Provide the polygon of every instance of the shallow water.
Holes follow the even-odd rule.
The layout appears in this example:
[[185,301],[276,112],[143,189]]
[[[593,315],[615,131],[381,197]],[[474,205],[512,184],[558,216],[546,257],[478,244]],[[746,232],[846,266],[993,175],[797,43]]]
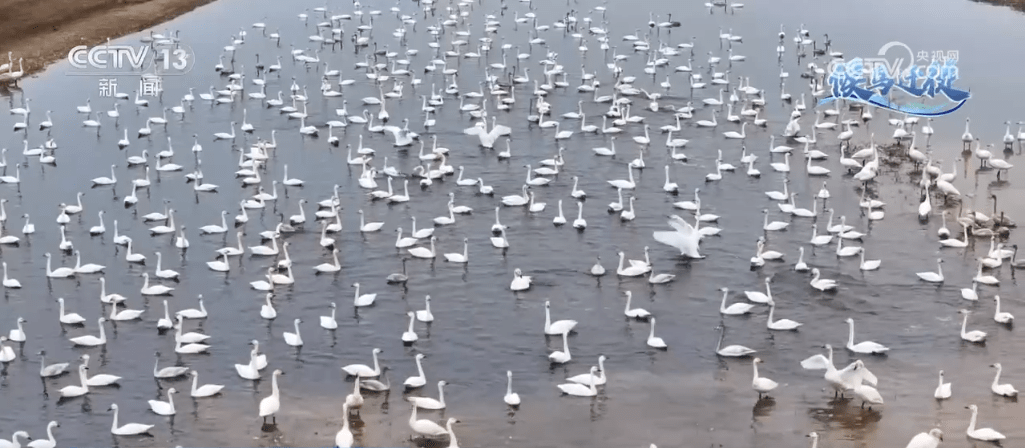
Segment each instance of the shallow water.
[[[1025,49],[987,43],[1025,41],[1024,15],[998,7],[954,0],[905,2],[901,11],[873,0],[838,14],[831,3],[791,1],[748,5],[734,15],[693,5],[672,12],[685,26],[651,38],[674,44],[698,37],[695,65],[703,65],[720,27],[746,36],[734,51],[749,58],[731,69],[766,90],[768,129],[747,128],[746,147],[759,155],[760,179],[752,180],[741,171],[704,184],[718,148],[737,166],[741,145],[719,135],[737,127],[724,122],[712,131],[685,122],[689,163],[670,168],[682,192],[677,198],[663,194],[664,135],[653,133],[644,171],[635,171],[637,220],[625,223],[603,210],[617,195],[604,181],[623,177],[637,150],[628,137],[644,133],[638,124],[625,127],[614,159],[594,157],[589,148],[609,145],[601,135],[576,136],[565,142],[566,172],[534,192],[549,207],[539,215],[502,207],[511,248],[503,254],[488,241],[497,197],[518,193],[527,165],[552,156],[557,148],[550,131],[526,124],[530,87],[519,87],[514,111],[497,113],[499,123],[512,127],[512,160],[503,162],[460,131],[471,124],[448,96],[433,131],[454,156],[450,163],[496,187],[496,199],[446,180],[423,191],[411,180],[412,201],[403,205],[369,204],[357,183],[359,169],[345,165],[344,144],[358,145],[360,126],[337,132],[344,145],[330,148],[323,125],[342,102],[315,94],[321,77],[285,61],[282,77],[267,76],[268,97],[291,86],[291,75],[310,89],[309,111],[321,137],[299,138],[296,123],[247,99],[212,107],[198,99],[190,111],[127,148],[128,155],[164,150],[171,135],[178,164],[193,170],[192,133],[201,135],[204,181],[220,185],[219,193],[194,195],[180,173],[158,174],[133,209],[119,205],[142,168],[126,169],[116,143],[126,127],[132,135],[160,107],[138,109],[123,101],[118,129],[105,116],[100,135],[81,127],[73,107],[96,95],[95,79],[67,76],[61,62],[8,95],[10,105],[32,97],[32,124],[52,109],[58,166],[28,162],[19,188],[0,184],[9,217],[3,231],[20,236],[21,214],[29,213],[38,230],[18,247],[0,246],[0,255],[25,288],[6,291],[0,306],[0,330],[7,332],[18,316],[26,317],[29,340],[0,374],[0,402],[21,412],[0,412],[0,435],[24,428],[41,439],[46,420],[60,421],[56,435],[62,446],[326,446],[341,425],[341,404],[353,383],[341,381],[340,365],[371,362],[370,351],[377,346],[395,384],[416,373],[413,356],[423,352],[428,385],[419,393],[437,397],[436,381],[446,379],[447,416],[460,418],[456,431],[463,446],[755,446],[800,446],[809,430],[822,434],[824,446],[897,446],[935,424],[945,429],[948,444],[961,447],[971,402],[980,405],[980,426],[997,428],[1013,441],[1025,437],[1018,406],[988,392],[993,362],[1003,362],[1006,383],[1022,383],[1017,333],[991,322],[993,293],[1015,314],[1024,291],[1006,265],[996,272],[1000,287],[981,287],[979,304],[960,300],[989,241],[979,240],[966,250],[937,248],[938,213],[926,225],[917,222],[918,186],[908,164],[886,168],[869,190],[887,203],[885,220],[869,225],[858,206],[859,185],[839,170],[834,134],[820,135],[816,148],[831,154],[828,205],[864,233],[867,256],[884,260],[881,271],[862,273],[854,260],[837,261],[832,247],[809,250],[805,261],[841,283],[837,293],[820,294],[792,269],[798,246],[809,240],[812,220],[795,217],[788,231],[768,234],[769,247],[786,253],[787,261],[752,271],[748,266],[766,206],[773,220],[786,220],[761,192],[779,189],[781,176],[768,167],[768,135],[784,128],[789,107],[779,104],[774,46],[779,22],[787,25],[788,92],[807,92],[789,39],[802,21],[816,38],[828,31],[837,49],[851,55],[873,55],[884,42],[899,39],[915,49],[960,49],[961,82],[974,96],[961,111],[934,121],[933,154],[946,172],[958,151],[965,116],[981,141],[998,144],[1022,97],[1021,80],[1000,61],[1022,61]],[[257,314],[264,298],[246,283],[261,279],[272,259],[245,255],[226,277],[205,268],[214,250],[236,242],[233,230],[225,236],[200,236],[196,228],[218,222],[221,209],[237,215],[239,201],[256,192],[233,179],[237,155],[229,142],[210,139],[241,119],[243,107],[262,138],[277,130],[278,148],[263,175],[266,189],[288,163],[290,176],[306,180],[303,189],[278,190],[280,198],[245,225],[245,246],[260,245],[258,234],[298,211],[297,200],[321,201],[340,185],[345,229],[336,237],[343,271],[337,276],[312,276],[310,268],[331,258],[318,244],[319,224],[287,237],[298,283],[276,289],[277,319],[269,323]],[[165,78],[164,104],[170,108],[192,86],[197,94],[226,82],[211,69],[228,36],[243,26],[249,34],[235,65],[253,65],[254,55],[286,54],[290,41],[303,49],[311,32],[294,15],[321,4],[221,0],[156,29],[179,29],[201,63],[185,77]],[[173,337],[155,332],[162,299],[138,296],[142,271],[152,272],[157,250],[183,278],[168,301],[172,310],[196,307],[196,294],[203,294],[211,317],[186,328],[212,335],[210,355],[184,355],[177,361],[200,371],[200,382],[227,385],[222,397],[192,401],[187,380],[153,382],[153,352],[162,351],[161,367],[173,362]],[[109,291],[127,295],[130,308],[146,308],[143,321],[109,324],[106,349],[73,349],[67,338],[96,332],[95,318],[110,311],[98,305],[99,276],[46,281],[43,253],[52,252],[55,266],[74,265],[74,256],[58,256],[57,202],[73,203],[76,191],[84,191],[85,212],[73,217],[67,233],[86,262],[105,264]],[[798,361],[847,340],[846,317],[855,318],[858,340],[873,340],[893,348],[886,357],[861,357],[877,376],[886,405],[863,411],[856,401],[833,402],[819,371],[803,371]],[[409,230],[414,215],[422,226],[443,213],[449,192],[475,212],[436,230],[438,252],[459,252],[469,237],[470,265],[410,260],[408,287],[385,285],[385,276],[402,268],[393,240],[395,226]],[[652,240],[651,231],[667,229],[664,216],[699,186],[707,213],[719,214],[722,234],[702,241],[703,260],[690,262]],[[964,207],[990,212],[993,192],[1010,218],[1023,223],[1020,170],[999,182],[973,158],[954,183],[966,197]],[[390,395],[367,397],[356,439],[366,446],[409,445],[408,410],[397,387]],[[93,356],[91,372],[122,375],[121,388],[93,390],[87,397],[57,404],[57,390],[76,381],[69,376],[39,384],[37,352],[45,348],[48,362],[72,361],[85,352]],[[408,44],[420,50],[411,68],[424,84],[388,106],[394,124],[406,116],[422,138],[420,96],[451,81],[421,70],[431,58],[424,29],[435,21],[404,1],[399,8],[419,20]],[[767,310],[759,306],[754,316],[722,318],[717,309],[722,285],[731,288],[730,302],[743,300],[742,290],[759,290],[770,275],[778,316],[805,323],[799,332],[770,334],[764,327]],[[605,95],[613,83],[594,38],[586,34],[590,50],[581,61],[575,40],[554,28],[542,34],[576,86],[580,64],[597,73]],[[655,271],[677,274],[675,282],[652,287],[642,279],[585,276],[598,253],[611,273],[618,249],[637,260],[648,244]],[[765,362],[759,372],[781,383],[772,401],[758,401],[750,386],[750,361],[719,359],[714,351],[720,321],[727,326],[726,343],[753,347]],[[344,49],[320,55],[358,84],[344,90],[350,113],[363,111],[359,99],[379,92],[353,64],[365,58],[346,40]],[[595,400],[560,397],[556,387],[565,377],[585,372],[601,353],[606,355],[610,381]],[[562,342],[541,336],[545,299],[551,299],[553,318],[580,321],[570,343],[574,359],[564,367],[550,368],[545,356]],[[182,255],[170,236],[150,237],[140,215],[161,209],[168,198],[193,245]],[[619,37],[647,24],[643,12],[659,3],[608,4],[612,44],[627,49]],[[658,315],[658,333],[671,347],[664,353],[646,348],[647,324],[622,319],[623,291],[634,291],[634,303]],[[262,432],[256,403],[270,392],[269,372],[281,368],[282,407],[276,431]],[[570,221],[577,209],[568,194],[575,174],[586,193],[587,231],[551,227],[559,198]],[[364,143],[406,174],[418,164],[415,147],[399,153],[382,134],[364,133]],[[526,3],[510,2],[488,64],[500,60],[500,37],[526,51],[526,25],[513,26],[513,13],[526,14]],[[249,340],[256,338],[271,362],[262,382],[242,381],[230,365],[247,361]],[[155,424],[152,438],[111,438],[108,405],[116,401],[123,421]],[[399,342],[408,310],[420,309],[430,293],[436,322],[416,325],[420,341],[408,349]],[[606,109],[569,88],[548,95],[556,115],[572,110],[581,98],[590,124]],[[113,219],[149,259],[146,268],[124,262],[124,249],[112,244]],[[805,208],[823,180],[807,177],[796,157],[790,187]],[[390,34],[399,24],[384,2],[373,28],[380,47],[402,48]],[[958,308],[976,309],[968,327],[990,333],[985,347],[960,342]],[[145,400],[162,399],[171,385],[179,390],[174,421],[148,412]],[[486,61],[458,58],[460,91],[473,91]],[[57,324],[57,296],[89,321],[85,327],[62,330]],[[855,132],[860,147],[874,131],[881,143],[893,132],[879,111],[867,128]],[[935,269],[935,257],[942,256],[947,283],[939,287],[917,281],[913,272]],[[379,298],[376,306],[355,312],[349,305],[356,281]],[[646,55],[634,53],[624,65],[643,89],[660,88],[641,72]],[[974,26],[968,42],[962,33],[941,34],[935,24],[953,15]],[[509,369],[524,405],[513,413],[500,401]],[[674,88],[662,103],[682,106],[689,98],[685,75],[670,75]],[[300,353],[281,342],[293,319],[301,317],[305,344]],[[3,133],[0,144],[9,148],[7,175],[19,161],[23,134]],[[931,398],[939,368],[953,384],[954,398],[939,404]],[[512,294],[507,287],[516,267],[536,280],[530,292]],[[655,129],[670,122],[671,114],[637,110],[647,102],[635,97],[635,112]],[[333,300],[339,304],[339,328],[331,333],[316,325]],[[501,14],[497,2],[472,9],[473,39],[479,36],[485,14]],[[259,20],[286,36],[278,49],[248,25]],[[384,232],[363,235],[356,231],[361,207],[369,220],[386,222]],[[117,164],[118,186],[89,189],[90,179],[107,175],[111,163]],[[540,24],[560,19],[567,7],[536,4]],[[106,236],[89,238],[98,210],[105,210]],[[534,46],[529,67],[534,78],[544,49]],[[39,146],[46,136],[30,127],[29,146]],[[838,367],[856,358],[841,348],[836,354]],[[234,144],[245,149],[256,139],[239,134]],[[694,101],[718,95],[710,88],[694,93]],[[599,3],[585,0],[572,8],[587,12]],[[93,110],[106,111],[112,100],[98,98]],[[351,13],[349,4],[329,5],[334,13]],[[442,419],[438,412],[420,412],[421,418]],[[814,117],[806,112],[802,127],[809,130]],[[3,113],[0,129],[15,120]],[[347,37],[358,23],[345,23]]]

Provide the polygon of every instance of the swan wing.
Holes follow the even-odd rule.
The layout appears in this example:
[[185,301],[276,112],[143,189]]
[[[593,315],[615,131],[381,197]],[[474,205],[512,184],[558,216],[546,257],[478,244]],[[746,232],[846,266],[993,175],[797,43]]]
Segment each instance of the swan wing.
[[682,253],[688,242],[684,236],[680,232],[672,231],[656,231],[652,233],[654,238],[658,242],[680,249]]
[[502,125],[496,125],[489,133],[495,137],[511,135],[511,130],[508,126]]
[[859,385],[863,382],[876,386],[878,381],[876,376],[863,366],[859,367],[858,366],[856,361],[845,368],[840,373],[841,379],[846,383],[852,385]]
[[817,370],[828,369],[830,362],[823,354],[817,354],[802,361],[801,362],[802,368],[810,370]]
[[482,127],[476,125],[469,128],[464,129],[464,134],[469,135],[478,135],[482,133],[483,131]]

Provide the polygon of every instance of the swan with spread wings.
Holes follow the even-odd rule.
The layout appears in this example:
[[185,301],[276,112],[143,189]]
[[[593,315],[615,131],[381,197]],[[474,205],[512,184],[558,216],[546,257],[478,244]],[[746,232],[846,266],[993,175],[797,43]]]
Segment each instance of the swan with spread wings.
[[692,258],[705,258],[698,252],[700,240],[702,236],[700,232],[692,225],[677,215],[671,215],[667,223],[676,230],[672,231],[657,231],[653,232],[654,239],[659,242],[676,248],[680,250],[682,255]]

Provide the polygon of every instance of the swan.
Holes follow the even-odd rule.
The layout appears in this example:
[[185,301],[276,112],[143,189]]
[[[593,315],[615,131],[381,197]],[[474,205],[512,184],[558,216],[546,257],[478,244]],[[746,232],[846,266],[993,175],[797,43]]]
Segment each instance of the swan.
[[634,265],[624,268],[625,253],[621,251],[618,254],[620,258],[619,265],[617,269],[617,274],[626,277],[635,277],[640,276],[648,272],[649,268],[647,265]]
[[934,273],[935,272],[920,272],[916,274],[920,279],[928,282],[937,283],[943,283],[944,277],[942,271],[942,267],[943,259],[937,259],[937,263],[938,271]]
[[732,131],[724,132],[723,134],[725,138],[730,139],[746,139],[746,132],[745,130],[747,122],[742,123],[741,132]]
[[[80,385],[72,385],[66,386],[60,389],[61,398],[72,398],[82,396],[89,392],[89,386],[86,377],[87,366],[83,364],[78,367],[78,370]],[[15,433],[14,436],[16,440],[18,433]],[[2,339],[6,341],[6,338]]]
[[175,288],[162,285],[157,285],[149,286],[149,273],[143,273],[144,283],[143,287],[141,289],[141,295],[165,295],[170,293]]
[[782,319],[773,321],[775,302],[770,300],[769,304],[770,308],[767,324],[767,328],[771,330],[786,331],[796,330],[803,324],[798,322],[787,319]]
[[354,437],[349,427],[349,421],[348,417],[349,413],[349,407],[348,403],[343,403],[342,410],[342,415],[344,416],[342,429],[337,432],[335,436],[335,446],[339,448],[349,448],[353,446],[354,441]]
[[397,248],[407,248],[412,246],[416,244],[418,240],[412,237],[402,237],[402,228],[400,227],[396,229],[397,235],[395,246]]
[[813,268],[811,271],[814,277],[810,283],[812,287],[821,291],[835,290],[837,286],[837,281],[830,279],[821,279],[820,276],[821,274],[818,268]]
[[100,280],[101,286],[101,290],[100,299],[102,303],[119,303],[124,301],[127,299],[121,295],[116,293],[106,294],[105,283],[105,278],[101,276]]
[[1000,295],[995,295],[994,299],[996,303],[993,320],[999,323],[1008,324],[1012,323],[1014,317],[1009,313],[1005,312],[1001,312],[1000,307]]
[[129,423],[119,427],[118,424],[118,404],[111,404],[108,411],[112,410],[114,413],[111,429],[111,433],[115,435],[126,436],[139,435],[148,433],[155,425],[148,425],[136,423]]
[[933,428],[927,433],[923,432],[916,435],[908,444],[905,448],[938,448],[941,441],[943,441],[943,432],[937,428]]
[[406,399],[416,406],[414,407],[431,410],[440,410],[445,409],[446,405],[444,399],[444,392],[443,394],[444,386],[447,384],[444,380],[438,381],[439,399],[436,400],[432,398],[411,396]]
[[161,269],[162,258],[162,254],[159,252],[157,252],[157,263],[155,273],[156,277],[167,279],[172,279],[177,281],[180,274],[176,271],[168,269]]
[[726,347],[722,347],[722,343],[725,329],[721,324],[718,328],[720,331],[720,337],[716,348],[716,352],[719,356],[728,357],[743,357],[755,353],[756,351],[747,347],[739,345],[730,345]]
[[[355,288],[354,301],[354,306],[357,307],[369,306],[373,304],[376,298],[377,294],[366,294],[360,295],[360,285],[358,282],[351,285]],[[377,376],[375,375],[362,375],[365,376]]]
[[[510,285],[510,289],[515,292],[527,290],[531,287],[532,279],[530,276],[526,276],[522,275],[522,271],[517,267],[514,271],[514,278]],[[504,230],[503,233],[504,236]]]
[[449,434],[445,428],[430,420],[417,420],[417,403],[411,403],[412,411],[409,421],[409,425],[412,430],[417,433],[429,437],[434,437],[443,436]]
[[607,181],[610,186],[621,189],[627,190],[634,189],[636,186],[632,173],[633,169],[632,167],[628,166],[628,180],[619,179]]
[[591,268],[589,272],[592,276],[598,277],[603,276],[606,272],[605,268],[601,264],[600,254],[599,256],[596,256],[596,263]]
[[[587,385],[576,382],[572,382],[556,386],[561,390],[563,394],[575,396],[588,397],[597,396],[597,391],[595,385],[595,381],[591,380]],[[595,374],[598,368],[596,366],[592,366],[587,377],[596,378]]]
[[428,259],[432,259],[436,257],[436,253],[435,246],[436,237],[430,236],[430,243],[431,247],[429,250],[424,247],[416,247],[408,250],[409,254],[414,257],[419,258]]
[[556,364],[563,364],[569,362],[572,358],[569,348],[568,343],[568,332],[562,333],[563,347],[562,351],[553,351],[548,357],[551,363]]
[[408,329],[403,333],[401,337],[402,341],[406,344],[411,344],[419,339],[414,329],[415,319],[416,321],[416,314],[412,311],[408,311],[407,315],[410,319],[410,323]]
[[658,349],[667,349],[667,345],[661,337],[656,337],[654,331],[655,333],[655,326],[656,320],[653,315],[650,319],[650,330],[649,335],[645,343],[650,347]]
[[978,330],[974,330],[970,332],[966,332],[966,328],[968,317],[970,313],[968,310],[961,310],[960,312],[965,315],[964,317],[960,334],[962,340],[970,342],[984,343],[987,334],[984,332]]
[[976,429],[976,425],[978,412],[978,407],[974,404],[965,407],[971,410],[972,414],[966,433],[969,438],[985,441],[999,441],[1006,438],[1004,435],[991,428],[986,428]]
[[998,370],[991,385],[991,389],[994,394],[1009,397],[1013,397],[1017,396],[1018,392],[1011,384],[1000,384],[999,379],[1002,372],[1002,367],[1000,363],[996,363],[990,366]]
[[222,222],[220,226],[216,225],[207,225],[200,227],[201,232],[205,234],[215,234],[226,233],[228,229],[226,222],[227,211],[222,211],[221,216]]
[[768,378],[762,377],[759,376],[757,364],[764,362],[759,358],[754,358],[752,363],[753,369],[753,373],[752,388],[759,394],[759,400],[762,399],[763,394],[768,396],[769,391],[770,392],[778,387],[778,383]]
[[[878,390],[871,386],[862,384],[864,377],[862,376],[856,376],[848,386],[854,393],[856,397],[862,400],[862,409],[866,403],[880,405],[884,403],[882,396],[879,394]],[[857,360],[853,365],[852,371],[864,370],[864,366],[861,360]]]
[[[361,393],[361,378],[357,375],[354,382],[354,392],[346,396],[344,400],[344,407],[347,413],[351,409],[356,409],[358,414],[360,408],[361,408],[365,401]],[[348,419],[348,413],[345,414],[346,419]]]
[[266,417],[271,415],[273,424],[276,424],[276,418],[275,414],[280,410],[280,402],[278,382],[278,377],[284,373],[279,369],[273,372],[272,377],[272,391],[271,395],[262,399],[259,405],[259,416],[263,418],[264,424],[266,424]]
[[303,321],[297,317],[294,321],[294,327],[295,331],[294,333],[288,332],[283,332],[283,337],[286,343],[287,344],[294,347],[301,347],[303,344],[299,328],[299,324]]
[[854,322],[852,318],[847,318],[846,321],[849,326],[849,338],[846,347],[850,350],[856,353],[871,354],[882,354],[889,350],[889,348],[880,344],[870,341],[863,341],[857,344],[854,344]]
[[176,389],[172,387],[167,391],[167,402],[156,400],[149,400],[148,403],[152,411],[157,414],[167,416],[175,415],[176,412],[172,397],[172,394],[177,393]]
[[99,235],[105,233],[106,229],[103,221],[103,217],[104,211],[100,210],[98,214],[100,224],[98,226],[94,226],[89,229],[90,235]]
[[47,426],[47,439],[38,439],[33,441],[26,445],[29,448],[56,448],[56,441],[53,435],[53,428],[61,425],[56,421],[50,421]]
[[119,311],[117,309],[117,303],[112,304],[111,313],[108,320],[115,321],[125,321],[138,319],[140,317],[144,310],[138,310],[126,309]]
[[676,230],[672,231],[656,231],[652,233],[655,240],[662,243],[679,249],[682,255],[692,258],[698,259],[703,258],[698,251],[700,240],[702,236],[700,232],[688,222],[677,215],[671,215],[668,224]]
[[770,285],[771,277],[765,279],[764,282],[766,286],[766,293],[762,293],[758,291],[745,291],[745,295],[748,300],[752,302],[764,304],[769,304],[772,300],[771,289]]
[[252,255],[267,256],[275,256],[279,254],[279,248],[277,242],[278,237],[280,237],[280,234],[276,234],[271,240],[271,246],[269,247],[264,245],[256,246],[250,246],[249,250]]
[[995,285],[999,283],[999,279],[993,276],[989,275],[983,275],[982,271],[984,266],[983,263],[984,259],[979,257],[979,265],[978,269],[977,274],[973,279],[974,282],[990,285]]
[[642,308],[637,308],[631,309],[630,306],[632,299],[632,291],[624,291],[627,299],[625,307],[624,314],[626,317],[638,319],[646,319],[651,317],[651,313],[646,310]]
[[69,251],[73,250],[73,243],[66,238],[66,226],[62,224],[60,228],[61,234],[61,241],[59,244],[59,248],[63,251]]
[[45,256],[47,259],[46,269],[46,273],[47,277],[52,278],[64,278],[73,277],[75,273],[74,269],[66,267],[60,267],[55,270],[51,270],[51,254],[46,252]]
[[944,371],[940,369],[939,374],[938,385],[934,393],[934,398],[940,400],[950,398],[951,394],[951,383],[944,383]]
[[751,264],[754,266],[760,266],[764,265],[765,260],[782,260],[784,256],[781,252],[775,251],[764,251],[765,243],[764,237],[760,237],[757,241],[756,255],[751,260]]
[[219,272],[228,272],[230,269],[230,265],[228,261],[228,252],[221,252],[220,254],[223,259],[221,260],[210,261],[206,262],[207,265],[211,270]]
[[743,303],[735,303],[726,308],[726,301],[729,293],[729,289],[725,287],[719,289],[723,292],[723,296],[720,308],[720,312],[725,315],[740,315],[749,313],[754,307],[754,305]]
[[[92,179],[94,186],[111,185],[115,184],[116,180],[115,171],[116,165],[111,165],[111,178],[104,177],[100,177]],[[68,213],[74,213],[73,211]]]
[[170,318],[169,307],[167,300],[163,300],[164,316],[158,319],[157,326],[158,330],[162,333],[164,331],[170,329],[174,326]]
[[219,393],[225,387],[224,385],[210,384],[198,386],[198,371],[193,370],[189,373],[193,378],[190,395],[195,398],[202,398],[214,396]]
[[250,354],[250,360],[248,364],[235,364],[234,366],[237,372],[242,378],[250,380],[257,380],[261,377],[259,372],[262,358],[265,368],[265,355],[259,355],[256,347],[257,341],[253,340],[251,343],[254,347]]
[[[576,229],[581,230],[581,231],[585,229],[587,225],[586,220],[582,217],[583,209],[583,202],[579,201],[577,202],[578,208],[578,214],[577,218],[573,221],[572,226]],[[620,195],[621,197],[621,189],[619,189]]]

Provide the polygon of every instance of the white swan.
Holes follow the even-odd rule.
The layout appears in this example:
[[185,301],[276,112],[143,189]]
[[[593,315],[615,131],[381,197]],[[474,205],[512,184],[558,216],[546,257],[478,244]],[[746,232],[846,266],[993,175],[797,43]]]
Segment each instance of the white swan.
[[810,283],[812,287],[821,291],[836,290],[837,286],[837,281],[830,279],[820,279],[821,274],[818,268],[813,268],[811,272],[814,276]]
[[155,426],[136,423],[129,423],[122,426],[118,426],[118,404],[111,404],[108,410],[112,410],[114,413],[111,429],[111,433],[115,435],[126,436],[138,435],[147,433]]
[[788,331],[796,330],[803,324],[792,320],[787,319],[773,320],[775,305],[774,301],[770,300],[769,305],[770,309],[767,321],[767,328],[771,330]]
[[[567,384],[561,384],[557,386],[564,394],[568,395],[586,397],[592,397],[597,395],[597,390],[593,381],[586,385],[575,382],[565,383]],[[591,366],[589,373],[589,377],[594,377],[597,370],[597,366]]]
[[937,428],[933,428],[927,433],[923,432],[918,434],[914,437],[911,440],[905,448],[938,448],[941,441],[943,441],[943,431]]
[[532,279],[530,276],[526,276],[522,275],[522,271],[517,267],[514,271],[514,278],[510,285],[510,289],[515,292],[527,290],[531,287]]
[[354,437],[349,427],[349,421],[348,417],[349,413],[348,403],[343,403],[342,414],[344,416],[343,423],[343,427],[335,434],[335,446],[339,448],[350,448],[354,443]]
[[202,386],[198,386],[198,371],[193,370],[189,373],[193,378],[190,395],[195,398],[203,398],[212,396],[218,394],[225,387],[224,385],[208,384]]
[[951,397],[951,382],[944,383],[944,371],[940,369],[939,376],[938,385],[934,393],[934,398],[939,400],[946,399]]
[[1000,295],[995,295],[994,299],[996,303],[993,320],[999,323],[1008,324],[1012,323],[1014,318],[1012,314],[1005,312],[1001,312],[1001,308]]
[[381,373],[381,368],[379,364],[378,357],[382,350],[376,347],[372,352],[374,367],[371,368],[364,364],[352,364],[342,367],[342,370],[351,376],[356,376],[358,375],[365,378],[371,378],[379,376]]
[[107,341],[103,324],[107,319],[103,317],[98,318],[99,333],[99,337],[91,335],[87,335],[71,338],[69,339],[73,344],[81,346],[97,346],[104,345]]
[[156,400],[148,400],[148,403],[152,411],[157,414],[167,416],[175,415],[176,412],[172,397],[172,394],[177,393],[176,389],[172,387],[167,392],[167,402]]
[[335,302],[331,302],[331,312],[330,316],[320,316],[320,326],[325,329],[332,330],[337,329],[338,325],[336,319],[336,312],[337,306]]
[[762,377],[759,376],[757,364],[764,362],[759,358],[754,358],[752,363],[753,369],[753,373],[752,388],[759,394],[759,400],[762,399],[763,394],[768,396],[769,391],[770,392],[778,387],[778,383],[768,378]]
[[985,332],[977,330],[966,332],[966,328],[967,322],[970,312],[967,310],[961,310],[961,312],[964,316],[962,327],[960,332],[960,336],[962,340],[970,342],[983,343],[987,335]]
[[[352,285],[355,289],[354,300],[354,307],[360,307],[369,306],[373,304],[375,300],[377,295],[376,293],[370,294],[366,294],[360,295],[360,283],[357,282]],[[362,376],[368,376],[367,374]]]
[[935,272],[921,272],[915,273],[920,279],[928,282],[937,283],[942,283],[944,279],[942,268],[943,259],[937,259],[937,263],[938,271],[934,273]]
[[506,393],[504,396],[504,402],[508,405],[514,407],[518,406],[522,403],[518,394],[512,392],[512,372],[507,370],[507,388]]
[[263,418],[264,425],[266,422],[266,417],[271,416],[272,418],[272,424],[276,424],[276,414],[280,409],[280,402],[278,381],[278,377],[284,373],[280,369],[274,371],[272,377],[272,391],[271,395],[262,399],[259,404],[259,416]]
[[[62,398],[72,398],[85,395],[89,392],[88,385],[86,381],[86,374],[87,366],[83,364],[78,367],[80,385],[72,385],[66,386],[60,389],[59,392]],[[15,437],[19,436],[16,432]]]
[[47,277],[52,278],[64,278],[73,277],[75,273],[74,269],[66,267],[60,267],[55,270],[51,270],[51,254],[46,252],[45,256],[47,259],[46,269],[46,273]]
[[662,338],[655,336],[655,328],[656,320],[653,315],[650,319],[650,328],[649,335],[645,343],[650,347],[660,349],[666,349],[667,345]]
[[288,332],[284,332],[283,335],[286,344],[295,347],[301,347],[303,344],[299,328],[299,324],[303,321],[297,317],[294,321],[294,327],[295,331],[294,333]]
[[143,273],[144,284],[140,291],[142,295],[164,295],[169,294],[175,288],[162,285],[149,285],[149,273]]
[[1013,397],[1017,396],[1018,392],[1011,384],[1000,384],[999,381],[1002,370],[1002,366],[1000,363],[996,363],[990,366],[996,369],[996,373],[993,381],[991,385],[991,390],[994,394],[1007,397]]
[[420,397],[412,396],[407,398],[407,400],[419,408],[431,410],[440,410],[445,409],[446,405],[444,399],[444,387],[447,383],[443,380],[438,382],[439,399],[428,398],[430,397]]
[[409,425],[412,430],[417,433],[429,437],[436,437],[446,435],[449,433],[445,428],[430,420],[417,420],[417,407],[416,403],[411,403],[412,411],[409,421]]
[[986,428],[976,429],[976,425],[978,412],[978,407],[974,404],[965,407],[971,410],[972,414],[966,433],[969,438],[985,441],[1000,441],[1007,437],[991,428]]
[[889,350],[889,348],[875,342],[869,341],[863,341],[857,344],[854,344],[854,322],[852,318],[847,318],[846,321],[849,326],[849,338],[846,347],[853,352],[867,354],[882,354]]
[[701,235],[693,225],[676,215],[672,215],[667,223],[676,230],[674,231],[656,231],[652,233],[655,240],[662,243],[676,248],[680,250],[682,255],[692,258],[703,258],[698,251]]
[[563,349],[560,351],[553,351],[548,357],[551,363],[556,364],[563,364],[570,361],[572,358],[569,348],[568,341],[568,332],[562,333]]
[[722,347],[722,343],[725,329],[721,324],[718,328],[720,331],[720,337],[716,348],[716,352],[719,356],[728,357],[743,357],[755,353],[756,351],[747,347],[739,345],[730,345],[726,347]]
[[410,320],[409,326],[407,330],[401,335],[401,339],[406,345],[411,344],[418,340],[418,336],[415,331],[414,327],[416,319],[416,312],[410,311],[406,313]]

